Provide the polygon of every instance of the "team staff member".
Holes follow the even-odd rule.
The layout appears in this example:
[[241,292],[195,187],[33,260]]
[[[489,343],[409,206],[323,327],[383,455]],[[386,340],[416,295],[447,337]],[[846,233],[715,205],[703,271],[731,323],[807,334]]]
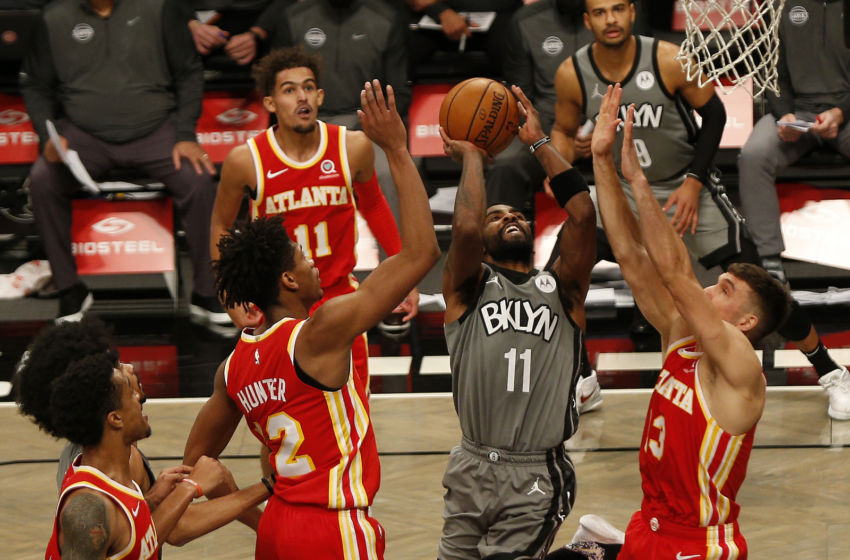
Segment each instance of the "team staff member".
[[41,26],[22,65],[21,89],[29,116],[43,144],[43,152],[31,169],[31,193],[36,223],[49,260],[55,285],[60,291],[58,320],[79,320],[93,302],[90,290],[80,281],[71,249],[71,198],[81,187],[59,159],[58,147],[48,140],[45,120],[55,121],[62,145],[77,151],[84,166],[96,181],[115,167],[134,167],[162,182],[174,198],[187,237],[193,272],[193,287],[190,309],[194,317],[218,323],[230,322],[216,299],[209,250],[209,221],[215,195],[214,166],[197,142],[194,129],[201,110],[203,71],[176,0],[151,0],[140,2],[105,0],[57,0],[44,7]]

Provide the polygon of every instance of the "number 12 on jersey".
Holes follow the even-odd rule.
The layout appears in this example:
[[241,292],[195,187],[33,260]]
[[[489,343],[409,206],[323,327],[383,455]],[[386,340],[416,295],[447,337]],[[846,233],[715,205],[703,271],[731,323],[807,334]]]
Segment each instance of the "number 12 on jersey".
[[307,257],[312,258],[325,257],[331,254],[331,248],[329,244],[329,239],[327,221],[321,221],[312,228],[314,235],[315,243],[311,243],[310,231],[307,224],[302,224],[296,227],[294,232],[297,242],[305,253]]
[[[521,391],[527,394],[530,390],[531,350],[530,347],[519,354],[519,359],[522,364],[522,384]],[[517,352],[517,348],[512,348],[503,355],[508,360],[507,385],[507,392],[514,392],[516,380]]]

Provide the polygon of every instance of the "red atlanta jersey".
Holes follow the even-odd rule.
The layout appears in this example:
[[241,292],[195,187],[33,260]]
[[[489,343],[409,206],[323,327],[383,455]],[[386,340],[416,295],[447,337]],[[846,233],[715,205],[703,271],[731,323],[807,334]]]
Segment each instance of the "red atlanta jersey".
[[225,364],[225,380],[228,394],[238,406],[255,436],[271,449],[270,461],[277,474],[275,493],[286,502],[293,504],[310,504],[338,510],[370,506],[380,483],[380,469],[374,434],[371,424],[365,387],[358,375],[350,375],[347,384],[339,390],[325,390],[305,375],[298,373],[293,356],[296,338],[306,320],[285,318],[260,335],[243,334]]
[[146,560],[157,556],[158,541],[150,510],[138,485],[134,481],[132,489],[116,482],[94,467],[79,465],[80,455],[69,468],[62,483],[53,532],[46,551],[45,560],[59,560],[61,556],[59,545],[59,513],[65,499],[71,492],[83,488],[100,492],[116,503],[128,520],[131,530],[131,536],[127,546],[117,554],[107,557],[109,559]]
[[643,494],[642,510],[647,518],[654,517],[688,527],[711,527],[736,522],[740,507],[735,498],[745,476],[755,431],[755,426],[743,435],[733,436],[721,429],[708,410],[697,375],[701,353],[695,351],[697,341],[691,337],[671,344],[650,400],[640,451],[640,466]]
[[305,161],[296,161],[288,157],[278,143],[274,133],[276,126],[250,139],[248,143],[254,162],[257,185],[252,206],[252,218],[282,214],[288,235],[299,244],[314,261],[320,273],[324,301],[337,295],[354,291],[357,284],[352,274],[356,261],[356,206],[345,142],[346,128],[317,121],[320,134],[319,147],[313,156]]

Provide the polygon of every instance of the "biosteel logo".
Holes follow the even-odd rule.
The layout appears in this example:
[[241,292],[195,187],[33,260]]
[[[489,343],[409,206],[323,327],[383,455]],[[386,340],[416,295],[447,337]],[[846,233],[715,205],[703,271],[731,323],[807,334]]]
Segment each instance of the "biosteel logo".
[[215,117],[217,121],[223,124],[234,126],[247,124],[257,119],[257,114],[249,110],[238,108],[231,108],[219,114]]
[[108,217],[92,225],[92,229],[100,233],[110,235],[119,235],[130,231],[135,228],[135,224],[127,220],[116,217]]

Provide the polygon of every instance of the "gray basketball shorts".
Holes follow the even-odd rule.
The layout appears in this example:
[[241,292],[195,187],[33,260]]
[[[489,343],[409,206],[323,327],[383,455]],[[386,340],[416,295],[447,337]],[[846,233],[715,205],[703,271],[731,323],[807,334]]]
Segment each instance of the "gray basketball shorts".
[[[698,222],[696,232],[692,234],[688,232],[682,238],[690,254],[697,258],[702,265],[707,269],[717,265],[741,251],[741,238],[744,232],[743,218],[728,198],[716,172],[712,172],[709,184],[701,188],[698,206]],[[675,179],[652,183],[651,188],[656,198],[662,206],[684,180],[684,176]],[[630,186],[623,180],[623,190],[632,209],[636,213],[636,206]],[[667,211],[667,216],[672,219],[676,210],[675,206]],[[602,227],[601,218],[597,212],[597,227]],[[597,203],[594,192],[594,203]]]
[[439,560],[486,559],[498,554],[498,558],[527,559],[543,558],[552,543],[557,531],[574,505],[576,488],[574,467],[562,445],[544,452],[528,453],[509,452],[476,444],[464,438],[461,445],[454,448],[451,452],[443,479],[445,491],[443,516],[444,524],[438,554]]

